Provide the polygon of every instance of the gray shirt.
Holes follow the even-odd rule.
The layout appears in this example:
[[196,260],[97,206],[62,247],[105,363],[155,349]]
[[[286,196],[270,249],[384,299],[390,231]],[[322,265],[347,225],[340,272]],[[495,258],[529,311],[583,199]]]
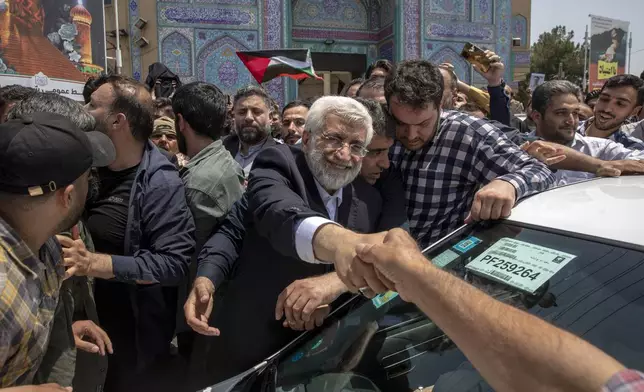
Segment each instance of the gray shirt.
[[252,167],[253,162],[257,155],[263,148],[268,140],[268,136],[264,141],[253,146],[249,146],[247,154],[243,155],[241,151],[242,149],[241,142],[239,148],[234,160],[240,165],[243,170],[245,178],[248,178],[249,173]]
[[196,231],[197,253],[212,233],[213,229],[223,220],[235,202],[242,196],[244,176],[241,168],[231,155],[223,146],[222,141],[218,140],[209,145],[189,160],[181,172],[181,177],[185,186],[187,202],[195,221]]

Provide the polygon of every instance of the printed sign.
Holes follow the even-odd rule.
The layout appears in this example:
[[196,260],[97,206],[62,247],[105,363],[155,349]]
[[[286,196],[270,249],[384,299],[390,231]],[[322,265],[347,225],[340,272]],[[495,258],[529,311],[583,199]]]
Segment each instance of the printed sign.
[[[41,87],[44,82],[47,86],[42,90],[58,92],[69,97],[75,95],[72,90],[82,93],[82,88],[87,78],[98,75],[104,71],[106,58],[104,15],[103,0],[52,0],[44,1],[0,0],[0,85],[13,84],[16,77],[37,78],[30,86]],[[40,75],[46,75],[47,81]]]
[[545,82],[545,74],[541,73],[531,73],[530,78],[530,82],[529,87],[531,91],[534,91],[537,87]]
[[14,84],[34,88],[41,92],[53,92],[59,94],[77,101],[84,102],[83,94],[84,83],[65,80],[58,80],[49,78],[49,77],[41,72],[40,72],[32,77],[16,75],[0,75],[0,85],[10,85]]
[[597,16],[591,15],[590,42],[590,71],[589,69],[590,83],[589,90],[593,90],[600,89],[608,78],[613,76],[625,73],[629,24],[628,22]]
[[533,294],[542,285],[551,278],[568,263],[577,256],[518,240],[509,238],[502,238],[487,249],[465,267],[478,274]]

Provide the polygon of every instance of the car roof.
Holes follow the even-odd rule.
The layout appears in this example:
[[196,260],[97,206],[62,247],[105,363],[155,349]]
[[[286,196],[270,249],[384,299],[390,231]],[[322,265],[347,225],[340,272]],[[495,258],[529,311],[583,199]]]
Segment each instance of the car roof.
[[562,231],[575,233],[644,247],[644,234],[642,230],[644,219],[644,176],[626,176],[615,178],[599,178],[552,189],[532,196],[520,202],[512,211],[509,221]]

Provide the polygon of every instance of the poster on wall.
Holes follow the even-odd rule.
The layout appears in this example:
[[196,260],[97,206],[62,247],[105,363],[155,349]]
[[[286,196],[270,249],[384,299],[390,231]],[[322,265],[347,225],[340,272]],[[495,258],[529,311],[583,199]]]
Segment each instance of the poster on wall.
[[103,0],[0,0],[0,86],[15,84],[25,85],[43,91],[53,91],[76,100],[82,100],[82,92],[85,81],[91,76],[99,74],[104,70],[106,57]]
[[590,90],[600,89],[608,78],[619,74],[625,73],[627,50],[627,43],[629,27],[629,22],[591,15],[590,61],[589,77],[590,81]]

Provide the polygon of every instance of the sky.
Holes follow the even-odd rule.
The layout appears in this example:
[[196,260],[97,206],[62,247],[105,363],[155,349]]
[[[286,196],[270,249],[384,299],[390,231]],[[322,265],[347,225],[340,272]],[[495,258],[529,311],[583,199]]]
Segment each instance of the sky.
[[631,73],[638,75],[644,70],[644,0],[532,0],[531,29],[531,44],[537,41],[540,34],[558,25],[563,25],[574,31],[575,35],[574,39],[578,42],[582,43],[586,27],[590,22],[589,14],[631,22],[630,30],[633,34]]

